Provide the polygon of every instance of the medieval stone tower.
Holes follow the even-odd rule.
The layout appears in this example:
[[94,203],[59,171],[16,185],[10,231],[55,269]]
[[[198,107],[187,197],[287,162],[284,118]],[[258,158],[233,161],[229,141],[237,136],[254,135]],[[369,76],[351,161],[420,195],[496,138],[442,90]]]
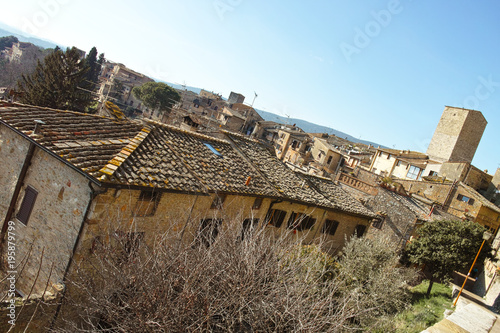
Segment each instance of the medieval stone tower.
[[442,162],[471,162],[478,146],[487,123],[486,120],[480,111],[466,109],[446,106],[427,150],[430,159]]

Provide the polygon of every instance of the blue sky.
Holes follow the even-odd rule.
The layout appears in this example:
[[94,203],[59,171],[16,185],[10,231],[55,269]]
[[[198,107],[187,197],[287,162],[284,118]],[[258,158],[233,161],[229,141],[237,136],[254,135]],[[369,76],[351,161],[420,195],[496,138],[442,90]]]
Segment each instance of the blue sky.
[[362,139],[374,141],[386,146],[425,152],[445,105],[471,108],[482,111],[488,124],[473,162],[479,168],[494,173],[500,162],[500,149],[497,132],[500,125],[500,19],[500,2],[493,0],[473,1],[412,1],[408,0],[372,1],[279,1],[243,0],[123,1],[26,0],[1,4],[0,22],[64,45],[73,45],[88,51],[93,45],[109,59],[156,78],[215,91],[227,97],[231,90],[244,94],[248,103],[252,102],[254,91],[258,94],[254,106],[260,109],[329,126]]

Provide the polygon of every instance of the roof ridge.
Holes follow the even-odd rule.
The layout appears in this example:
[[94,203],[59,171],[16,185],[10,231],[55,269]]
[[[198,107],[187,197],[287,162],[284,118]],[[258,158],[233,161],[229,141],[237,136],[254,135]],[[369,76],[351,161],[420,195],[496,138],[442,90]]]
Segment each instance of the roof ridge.
[[53,111],[61,113],[69,113],[74,114],[80,116],[87,116],[95,118],[103,118],[108,119],[114,121],[118,120],[122,121],[126,121],[130,122],[130,119],[126,118],[124,119],[120,119],[108,117],[100,115],[70,110],[65,110],[52,108],[48,107],[32,105],[15,102],[7,102],[3,101],[1,102],[0,107],[20,107],[33,108],[43,110]]
[[171,130],[188,135],[201,138],[207,140],[213,141],[221,143],[229,144],[228,140],[221,139],[203,134],[201,133],[184,130],[180,128],[170,125],[166,124],[156,121],[148,119],[143,119],[145,122]]
[[129,143],[102,168],[98,172],[103,173],[98,179],[102,181],[106,179],[107,177],[111,177],[114,173],[126,160],[141,144],[148,136],[152,129],[150,126],[147,125],[141,129],[141,130]]

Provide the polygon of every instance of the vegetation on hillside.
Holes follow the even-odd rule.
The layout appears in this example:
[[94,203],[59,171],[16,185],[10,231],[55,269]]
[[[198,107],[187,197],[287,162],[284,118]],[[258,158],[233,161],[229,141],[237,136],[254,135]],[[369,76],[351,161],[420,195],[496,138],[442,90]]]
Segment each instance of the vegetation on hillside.
[[[3,57],[0,57],[0,87],[7,87],[14,88],[17,81],[21,78],[22,74],[28,74],[34,71],[38,60],[43,60],[45,56],[53,51],[52,49],[45,49],[32,45],[23,49],[23,53],[20,61],[15,61],[11,62],[7,59]],[[0,52],[5,50],[7,48],[12,47],[12,44],[17,43],[18,39],[14,36],[0,37]]]

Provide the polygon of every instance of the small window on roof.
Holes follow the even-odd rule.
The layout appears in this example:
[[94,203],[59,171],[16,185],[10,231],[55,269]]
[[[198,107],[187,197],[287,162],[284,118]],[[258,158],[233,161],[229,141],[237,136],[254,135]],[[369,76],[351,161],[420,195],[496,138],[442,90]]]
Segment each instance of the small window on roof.
[[222,157],[222,154],[217,150],[209,143],[204,143],[204,145],[212,151],[216,156],[221,157]]

